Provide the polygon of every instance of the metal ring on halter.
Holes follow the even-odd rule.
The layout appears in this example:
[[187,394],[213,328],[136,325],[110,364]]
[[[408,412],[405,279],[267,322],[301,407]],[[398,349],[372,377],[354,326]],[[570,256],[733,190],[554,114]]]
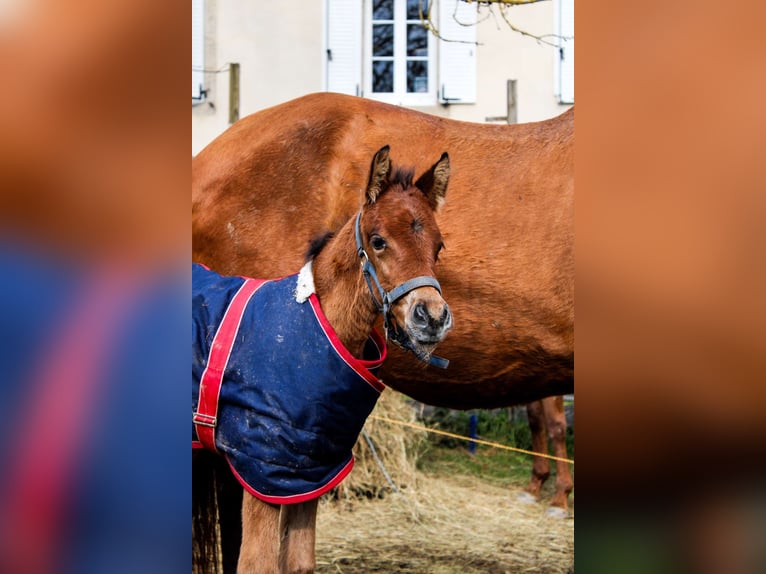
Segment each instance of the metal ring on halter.
[[[419,276],[408,280],[387,292],[382,286],[363,246],[361,236],[360,223],[362,211],[357,214],[355,222],[355,237],[358,255],[361,260],[361,269],[374,303],[383,316],[384,322],[384,333],[387,341],[390,330],[393,334],[390,340],[405,351],[411,351],[422,361],[441,368],[447,368],[449,361],[446,359],[426,354],[416,345],[412,341],[405,331],[398,326],[392,319],[390,307],[396,301],[411,291],[421,287],[427,286],[434,287],[441,295],[441,288],[439,283],[433,276]],[[373,287],[373,280],[377,289],[380,300],[376,297]]]

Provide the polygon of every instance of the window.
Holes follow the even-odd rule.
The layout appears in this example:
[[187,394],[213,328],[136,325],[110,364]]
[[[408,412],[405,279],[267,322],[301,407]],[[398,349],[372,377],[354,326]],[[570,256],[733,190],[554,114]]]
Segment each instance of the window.
[[326,28],[327,34],[326,87],[328,91],[359,95],[405,106],[429,106],[438,103],[475,103],[476,94],[476,73],[475,52],[476,26],[462,24],[476,22],[476,5],[456,0],[423,0],[425,12],[431,4],[432,16],[443,36],[454,41],[446,42],[439,40],[422,26],[419,12],[421,0],[326,0]]
[[429,0],[372,0],[369,4],[370,15],[366,62],[366,95],[378,99],[411,105],[436,103],[436,85],[434,61],[435,39],[424,27],[420,19],[420,3],[424,3],[423,10],[427,12]]

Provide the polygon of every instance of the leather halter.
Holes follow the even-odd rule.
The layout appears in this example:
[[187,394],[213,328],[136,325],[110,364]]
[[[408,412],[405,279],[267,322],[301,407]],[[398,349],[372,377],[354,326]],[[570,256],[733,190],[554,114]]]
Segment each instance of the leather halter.
[[379,312],[383,315],[385,336],[388,340],[390,332],[392,342],[405,351],[412,351],[417,358],[439,368],[447,368],[449,360],[424,353],[410,338],[404,330],[393,319],[391,308],[396,301],[411,291],[421,287],[429,286],[434,288],[441,294],[440,284],[433,276],[420,276],[407,280],[390,291],[386,291],[380,283],[375,270],[363,246],[361,237],[360,224],[362,212],[360,211],[357,215],[355,222],[355,237],[358,254],[361,260],[362,273],[366,281],[373,300]]

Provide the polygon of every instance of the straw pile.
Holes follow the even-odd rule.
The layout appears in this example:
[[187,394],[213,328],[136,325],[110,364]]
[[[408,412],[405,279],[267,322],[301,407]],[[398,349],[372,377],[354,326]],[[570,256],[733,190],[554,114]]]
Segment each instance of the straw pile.
[[[360,497],[369,498],[380,498],[395,490],[386,476],[387,473],[396,489],[406,489],[415,483],[417,475],[416,460],[426,447],[427,432],[407,428],[370,417],[365,424],[364,433],[359,438],[353,450],[356,461],[353,470],[340,486],[335,497],[350,500]],[[372,414],[396,421],[416,422],[416,410],[402,395],[388,388],[381,396]]]
[[[338,497],[324,497],[320,503],[317,525],[317,574],[352,574],[394,572],[409,574],[478,574],[514,572],[549,574],[571,572],[574,557],[573,540],[574,520],[548,517],[545,505],[523,503],[518,496],[519,492],[500,487],[474,477],[427,475],[416,470],[414,462],[426,443],[422,432],[386,424],[372,419],[367,430],[382,461],[399,492],[393,492],[362,438],[357,446],[357,465],[346,481],[354,484]],[[387,391],[381,401],[379,414],[388,418],[411,421],[414,417],[413,408],[395,392]]]

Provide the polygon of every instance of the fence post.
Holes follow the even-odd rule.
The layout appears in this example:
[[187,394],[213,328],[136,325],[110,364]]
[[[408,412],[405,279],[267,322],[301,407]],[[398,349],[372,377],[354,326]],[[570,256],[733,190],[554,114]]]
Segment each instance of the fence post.
[[239,79],[240,63],[229,63],[229,124],[235,123],[239,118],[240,92],[240,81]]
[[507,82],[507,124],[513,124],[517,123],[517,92],[516,87],[517,79],[509,79]]

